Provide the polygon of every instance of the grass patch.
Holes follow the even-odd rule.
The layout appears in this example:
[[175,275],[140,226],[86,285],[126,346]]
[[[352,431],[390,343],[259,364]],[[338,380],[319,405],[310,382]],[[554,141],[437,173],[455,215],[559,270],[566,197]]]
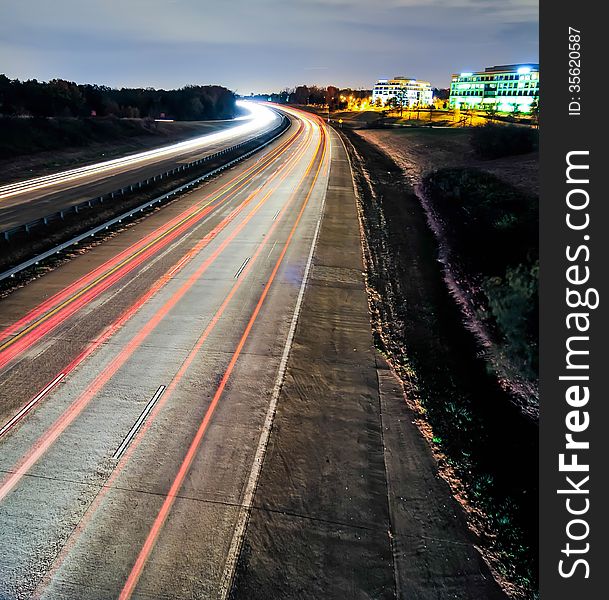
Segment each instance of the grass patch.
[[538,199],[510,186],[493,175],[474,169],[445,169],[434,172],[424,178],[424,188],[435,210],[444,223],[452,254],[469,277],[480,284],[486,310],[484,316],[498,336],[500,354],[528,380],[536,379],[538,371]]
[[486,125],[473,128],[470,138],[470,142],[476,156],[483,159],[491,159],[527,153],[537,150],[539,142],[539,130],[528,127],[487,123]]
[[61,119],[49,118],[2,118],[0,122],[0,160],[45,151],[63,149],[69,147],[84,147],[97,142],[112,142],[144,135],[155,135],[154,122],[145,120],[124,120],[113,118],[80,119],[72,118]]

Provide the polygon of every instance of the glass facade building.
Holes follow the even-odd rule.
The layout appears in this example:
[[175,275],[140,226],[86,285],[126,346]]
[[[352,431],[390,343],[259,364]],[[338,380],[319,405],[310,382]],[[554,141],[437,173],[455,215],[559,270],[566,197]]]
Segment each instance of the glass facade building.
[[492,107],[501,112],[530,112],[532,104],[539,100],[539,64],[513,64],[489,67],[482,72],[453,74],[451,83],[449,104],[450,108],[468,109],[470,108],[481,109]]

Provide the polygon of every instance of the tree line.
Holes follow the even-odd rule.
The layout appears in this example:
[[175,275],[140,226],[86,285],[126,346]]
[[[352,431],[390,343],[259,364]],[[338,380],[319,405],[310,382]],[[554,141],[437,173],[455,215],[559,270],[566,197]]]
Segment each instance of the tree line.
[[161,118],[181,120],[204,120],[233,118],[236,114],[236,95],[226,88],[215,85],[190,85],[179,89],[171,90],[148,88],[125,88],[117,89],[102,85],[80,84],[57,78],[47,82],[40,82],[35,79],[23,81],[8,78],[5,74],[0,74],[0,116],[54,117],[76,117]]
[[322,87],[315,85],[300,85],[294,88],[287,88],[280,92],[252,95],[251,98],[259,100],[268,100],[282,104],[289,104],[320,106],[329,106],[333,111],[347,107],[349,97],[363,100],[368,98],[372,95],[372,90],[356,90],[349,88],[340,88],[331,85],[326,87]]
[[[300,85],[294,88],[287,88],[280,92],[253,95],[252,98],[260,100],[269,100],[273,102],[285,104],[289,103],[294,104],[320,106],[326,106],[333,110],[339,110],[347,108],[352,101],[364,101],[372,96],[372,90],[345,88],[330,85],[326,87],[322,87],[314,85]],[[447,101],[449,97],[449,89],[433,88],[434,97]]]

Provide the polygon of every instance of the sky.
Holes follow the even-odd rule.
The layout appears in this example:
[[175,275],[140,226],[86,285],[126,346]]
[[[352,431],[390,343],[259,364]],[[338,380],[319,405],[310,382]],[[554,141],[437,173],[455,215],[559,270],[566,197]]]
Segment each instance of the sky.
[[401,75],[430,81],[435,87],[448,87],[452,73],[481,70],[490,65],[538,61],[538,0],[0,0],[0,72],[12,78],[48,80],[57,77],[81,83],[95,83],[119,87],[160,87],[168,89],[191,84],[221,84],[241,94],[276,91],[304,83],[370,89],[377,79]]

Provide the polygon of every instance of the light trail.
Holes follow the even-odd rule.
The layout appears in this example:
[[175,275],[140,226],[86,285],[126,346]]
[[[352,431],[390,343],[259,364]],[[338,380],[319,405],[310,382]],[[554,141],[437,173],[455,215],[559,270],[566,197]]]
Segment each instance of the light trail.
[[40,177],[5,185],[0,187],[0,200],[9,198],[57,185],[77,182],[90,176],[122,170],[126,167],[134,167],[148,162],[152,162],[177,156],[187,152],[208,148],[212,145],[261,132],[279,117],[276,112],[262,105],[245,101],[237,101],[238,106],[250,112],[250,118],[244,123],[225,130],[200,136],[190,140],[135,154]]
[[[120,328],[138,312],[141,307],[153,297],[207,245],[250,203],[263,188],[274,180],[281,171],[276,171],[259,190],[251,194],[218,225],[200,241],[183,257],[172,267],[143,295],[132,304],[117,320],[110,325],[73,360],[63,370],[55,381],[36,396],[35,400],[30,402],[19,410],[17,414],[3,427],[0,436],[10,429],[44,396],[49,392],[52,387],[73,370],[97,349],[108,341]],[[288,170],[283,179],[287,176],[298,157],[298,151],[285,163],[284,168]],[[308,143],[310,136],[309,130],[301,145]],[[282,152],[275,156],[281,156]],[[298,132],[302,131],[298,127]]]
[[[231,199],[233,195],[244,188],[256,174],[261,172],[287,151],[296,140],[300,130],[300,126],[282,145],[258,161],[243,174],[234,178],[211,197],[207,196],[192,208],[188,209],[132,246],[40,305],[35,309],[2,331],[0,335],[0,368],[2,368],[76,312],[128,274],[164,247],[168,245],[214,210]],[[243,203],[235,209],[226,224],[244,207]],[[265,183],[269,183],[273,178],[268,178]]]
[[[186,294],[237,236],[272,194],[274,190],[270,188],[258,202],[249,214],[236,227],[233,231],[155,314],[150,319],[140,330],[131,341],[127,343],[113,360],[96,378],[83,394],[76,399],[23,457],[11,472],[0,484],[0,502],[4,499],[23,477],[39,460],[103,387],[176,305],[181,298]],[[298,163],[299,155],[297,154],[283,165],[282,175],[277,185],[285,180]],[[193,256],[210,242],[209,237],[214,237],[218,234],[213,232],[201,241],[198,250],[191,252]],[[249,202],[261,192],[256,191],[247,198]],[[165,282],[159,282],[152,289],[156,292]],[[142,306],[143,302],[137,301],[137,307]],[[276,174],[267,180],[267,185]],[[311,138],[307,133],[306,140]]]
[[[119,600],[129,600],[133,593],[167,517],[180,491],[218,404],[239,357],[255,323],[262,307],[286,254],[313,191],[323,163],[326,149],[325,138],[321,158],[316,174],[281,252],[235,350],[203,418],[161,507],[119,597]],[[202,344],[198,342],[186,361],[189,365],[198,353]],[[172,388],[176,387],[178,380],[176,376],[168,388],[165,399],[170,395]],[[185,371],[184,366],[180,371],[181,376]]]

